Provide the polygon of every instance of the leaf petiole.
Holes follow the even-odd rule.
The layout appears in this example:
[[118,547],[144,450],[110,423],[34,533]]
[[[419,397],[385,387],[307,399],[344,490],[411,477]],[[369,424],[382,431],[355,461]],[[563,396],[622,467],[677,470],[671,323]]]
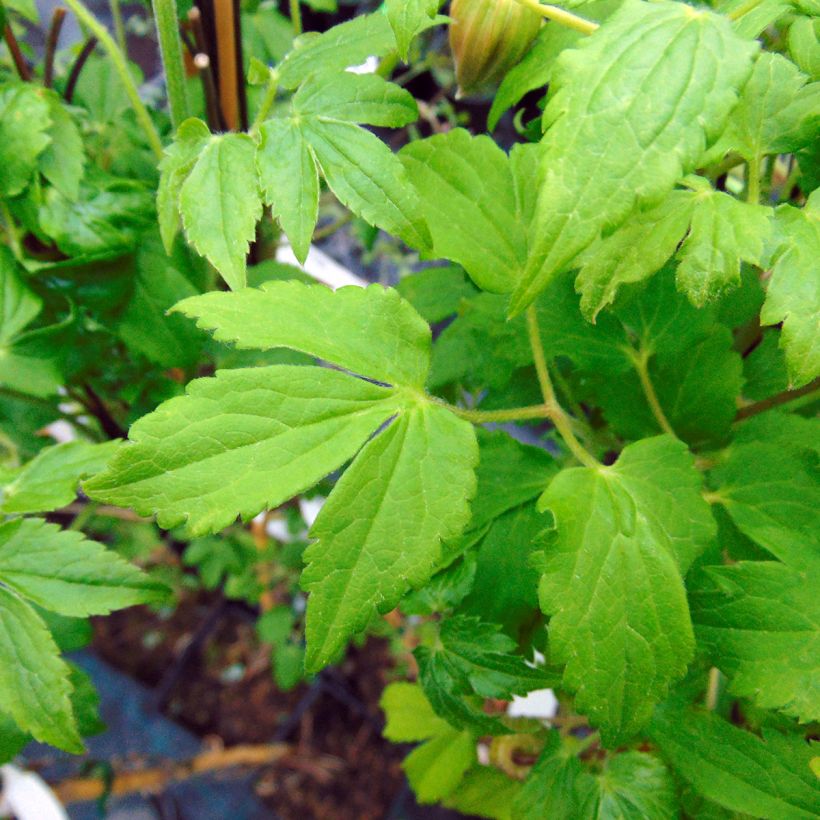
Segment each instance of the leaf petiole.
[[571,13],[557,6],[539,3],[538,0],[515,0],[520,4],[534,11],[547,19],[584,34],[592,34],[599,26],[598,24]]

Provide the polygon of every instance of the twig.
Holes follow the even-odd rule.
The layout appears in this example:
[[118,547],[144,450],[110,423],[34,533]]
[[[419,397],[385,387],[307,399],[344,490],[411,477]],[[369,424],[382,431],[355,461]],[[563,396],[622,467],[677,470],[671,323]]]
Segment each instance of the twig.
[[208,123],[212,131],[219,131],[225,128],[219,103],[219,99],[212,61],[209,53],[200,8],[194,7],[188,11],[188,21],[197,52],[193,55],[194,64],[198,69],[203,85]]
[[4,27],[4,38],[9,49],[18,74],[23,81],[31,81],[32,75],[31,70],[21,51],[17,40],[10,25],[7,23]]
[[72,100],[80,74],[85,64],[97,45],[98,41],[96,37],[92,36],[87,39],[75,60],[69,75],[64,92],[64,98],[66,102],[70,104]]
[[51,89],[53,82],[54,58],[60,33],[66,13],[65,7],[58,7],[54,9],[47,37],[44,61],[44,65],[43,86]]
[[86,400],[83,402],[86,407],[99,422],[105,434],[113,439],[126,437],[126,432],[122,426],[115,420],[102,400],[90,384],[85,383],[82,387]]
[[795,390],[787,390],[762,400],[745,406],[739,409],[735,417],[735,421],[738,422],[808,395],[820,389],[820,376],[815,380],[804,386]]

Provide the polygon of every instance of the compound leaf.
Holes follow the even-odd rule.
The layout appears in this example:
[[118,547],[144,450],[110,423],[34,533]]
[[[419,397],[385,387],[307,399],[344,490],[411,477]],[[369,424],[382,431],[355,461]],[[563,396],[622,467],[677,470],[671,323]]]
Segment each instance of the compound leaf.
[[738,92],[750,73],[757,45],[736,35],[727,19],[677,3],[664,2],[648,4],[629,0],[595,32],[559,57],[554,83],[557,87],[545,114],[549,127],[541,144],[543,160],[537,214],[530,227],[530,252],[526,268],[512,298],[511,312],[520,312],[604,230],[620,224],[638,202],[657,202],[681,176],[693,170],[709,142],[721,133]]
[[188,316],[196,318],[200,327],[215,331],[216,340],[235,342],[239,348],[269,349],[276,347],[288,347],[324,359],[348,370],[384,382],[422,388],[429,365],[431,338],[429,327],[410,305],[395,290],[373,285],[366,288],[344,287],[334,292],[321,285],[305,285],[296,281],[270,281],[257,290],[249,288],[235,293],[213,292],[184,300],[175,308]]
[[441,555],[441,541],[459,535],[469,519],[469,499],[474,495],[478,449],[472,427],[443,408],[425,403],[406,409],[384,432],[369,442],[336,485],[310,532],[318,540],[305,551],[306,566],[301,584],[310,592],[307,615],[307,669],[317,669],[335,660],[350,636],[364,629],[375,614],[394,608],[406,591],[427,581],[436,569]]
[[564,684],[577,694],[576,706],[600,726],[605,742],[612,745],[636,732],[648,721],[653,705],[664,696],[671,682],[682,675],[695,650],[683,578],[693,559],[708,545],[716,526],[700,493],[700,477],[684,444],[664,435],[627,446],[612,467],[568,469],[558,474],[539,501],[539,508],[551,510],[556,527],[546,548],[540,594],[542,610],[552,616],[549,626],[551,661],[565,664]]
[[396,392],[323,367],[273,366],[218,372],[215,378],[198,379],[188,386],[187,395],[172,399],[132,426],[129,444],[123,445],[106,470],[85,484],[86,492],[99,500],[133,508],[142,515],[156,515],[160,525],[167,528],[185,523],[193,536],[219,530],[240,517],[248,519],[267,507],[274,507],[314,484],[353,456],[369,435],[398,410]]

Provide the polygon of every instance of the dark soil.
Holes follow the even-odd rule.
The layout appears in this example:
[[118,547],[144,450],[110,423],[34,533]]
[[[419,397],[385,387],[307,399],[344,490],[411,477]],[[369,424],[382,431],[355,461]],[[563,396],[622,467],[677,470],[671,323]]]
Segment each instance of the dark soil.
[[[352,649],[343,664],[287,694],[276,689],[264,649],[255,638],[252,618],[238,606],[222,604],[214,595],[199,595],[184,599],[171,615],[162,616],[142,606],[95,621],[95,649],[109,662],[156,690],[159,707],[168,715],[204,737],[218,737],[226,746],[287,740],[295,750],[275,767],[260,772],[255,785],[258,794],[281,820],[379,820],[388,816],[405,782],[400,766],[404,751],[381,738],[382,715],[377,704],[393,663],[385,642],[371,638],[362,649]],[[215,626],[203,635],[202,625],[210,621]]]

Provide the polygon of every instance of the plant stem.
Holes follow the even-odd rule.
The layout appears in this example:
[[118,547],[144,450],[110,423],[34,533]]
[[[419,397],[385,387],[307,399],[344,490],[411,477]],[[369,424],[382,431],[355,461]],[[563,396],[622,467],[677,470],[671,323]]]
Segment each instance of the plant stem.
[[73,64],[64,90],[64,98],[67,103],[71,103],[81,71],[97,44],[97,38],[92,36],[84,44]]
[[109,6],[114,26],[116,41],[122,53],[127,56],[127,43],[124,23],[120,4],[120,0],[109,0]]
[[727,14],[728,19],[733,21],[737,20],[758,6],[763,0],[747,0],[735,9]]
[[44,59],[44,63],[43,84],[45,88],[51,88],[53,81],[54,58],[60,33],[66,13],[65,8],[59,7],[54,10],[47,37]]
[[182,50],[178,27],[178,18],[176,0],[152,0],[152,4],[159,41],[160,49],[166,80],[166,85],[172,124],[175,132],[180,125],[189,115],[186,91]]
[[599,26],[597,23],[573,14],[556,6],[542,4],[536,0],[515,0],[520,4],[536,12],[545,18],[564,26],[585,34],[592,34]]
[[538,405],[516,408],[484,411],[467,409],[440,402],[456,415],[474,424],[495,423],[541,419],[548,419],[548,408],[544,405]]
[[18,230],[13,218],[5,202],[0,201],[0,213],[8,239],[9,245],[15,258],[19,261],[23,261],[23,255],[22,246]]
[[135,113],[137,120],[144,132],[149,143],[157,158],[161,159],[163,155],[163,148],[160,136],[150,116],[146,107],[140,98],[136,85],[129,71],[126,59],[107,30],[81,0],[65,0],[66,4],[70,7],[81,23],[87,27],[98,40],[107,53],[113,64],[114,68],[118,74]]
[[539,331],[536,309],[531,305],[527,309],[526,315],[529,339],[539,384],[544,400],[544,405],[547,415],[571,452],[582,465],[598,469],[601,465],[580,443],[573,432],[571,420],[557,401],[548,370]]
[[744,420],[758,414],[777,407],[813,393],[820,390],[820,377],[808,384],[795,390],[787,390],[757,402],[748,405],[739,409],[735,418],[736,422]]
[[717,705],[719,695],[721,674],[715,666],[710,669],[705,705],[709,711],[714,711]]
[[268,83],[263,100],[260,105],[250,130],[256,132],[267,116],[275,100],[278,89],[278,72],[271,69]]
[[14,63],[17,72],[22,81],[31,81],[32,77],[31,71],[26,60],[21,51],[16,38],[10,25],[7,23],[4,27],[4,38]]
[[759,157],[755,157],[753,161],[749,162],[747,166],[747,202],[753,204],[759,204],[760,194],[760,183],[761,161]]
[[289,0],[289,7],[294,36],[298,36],[302,34],[303,28],[300,4],[300,0]]
[[661,406],[653,385],[648,369],[649,356],[644,349],[640,351],[630,351],[630,355],[639,378],[645,397],[655,419],[663,432],[672,436],[677,437]]

